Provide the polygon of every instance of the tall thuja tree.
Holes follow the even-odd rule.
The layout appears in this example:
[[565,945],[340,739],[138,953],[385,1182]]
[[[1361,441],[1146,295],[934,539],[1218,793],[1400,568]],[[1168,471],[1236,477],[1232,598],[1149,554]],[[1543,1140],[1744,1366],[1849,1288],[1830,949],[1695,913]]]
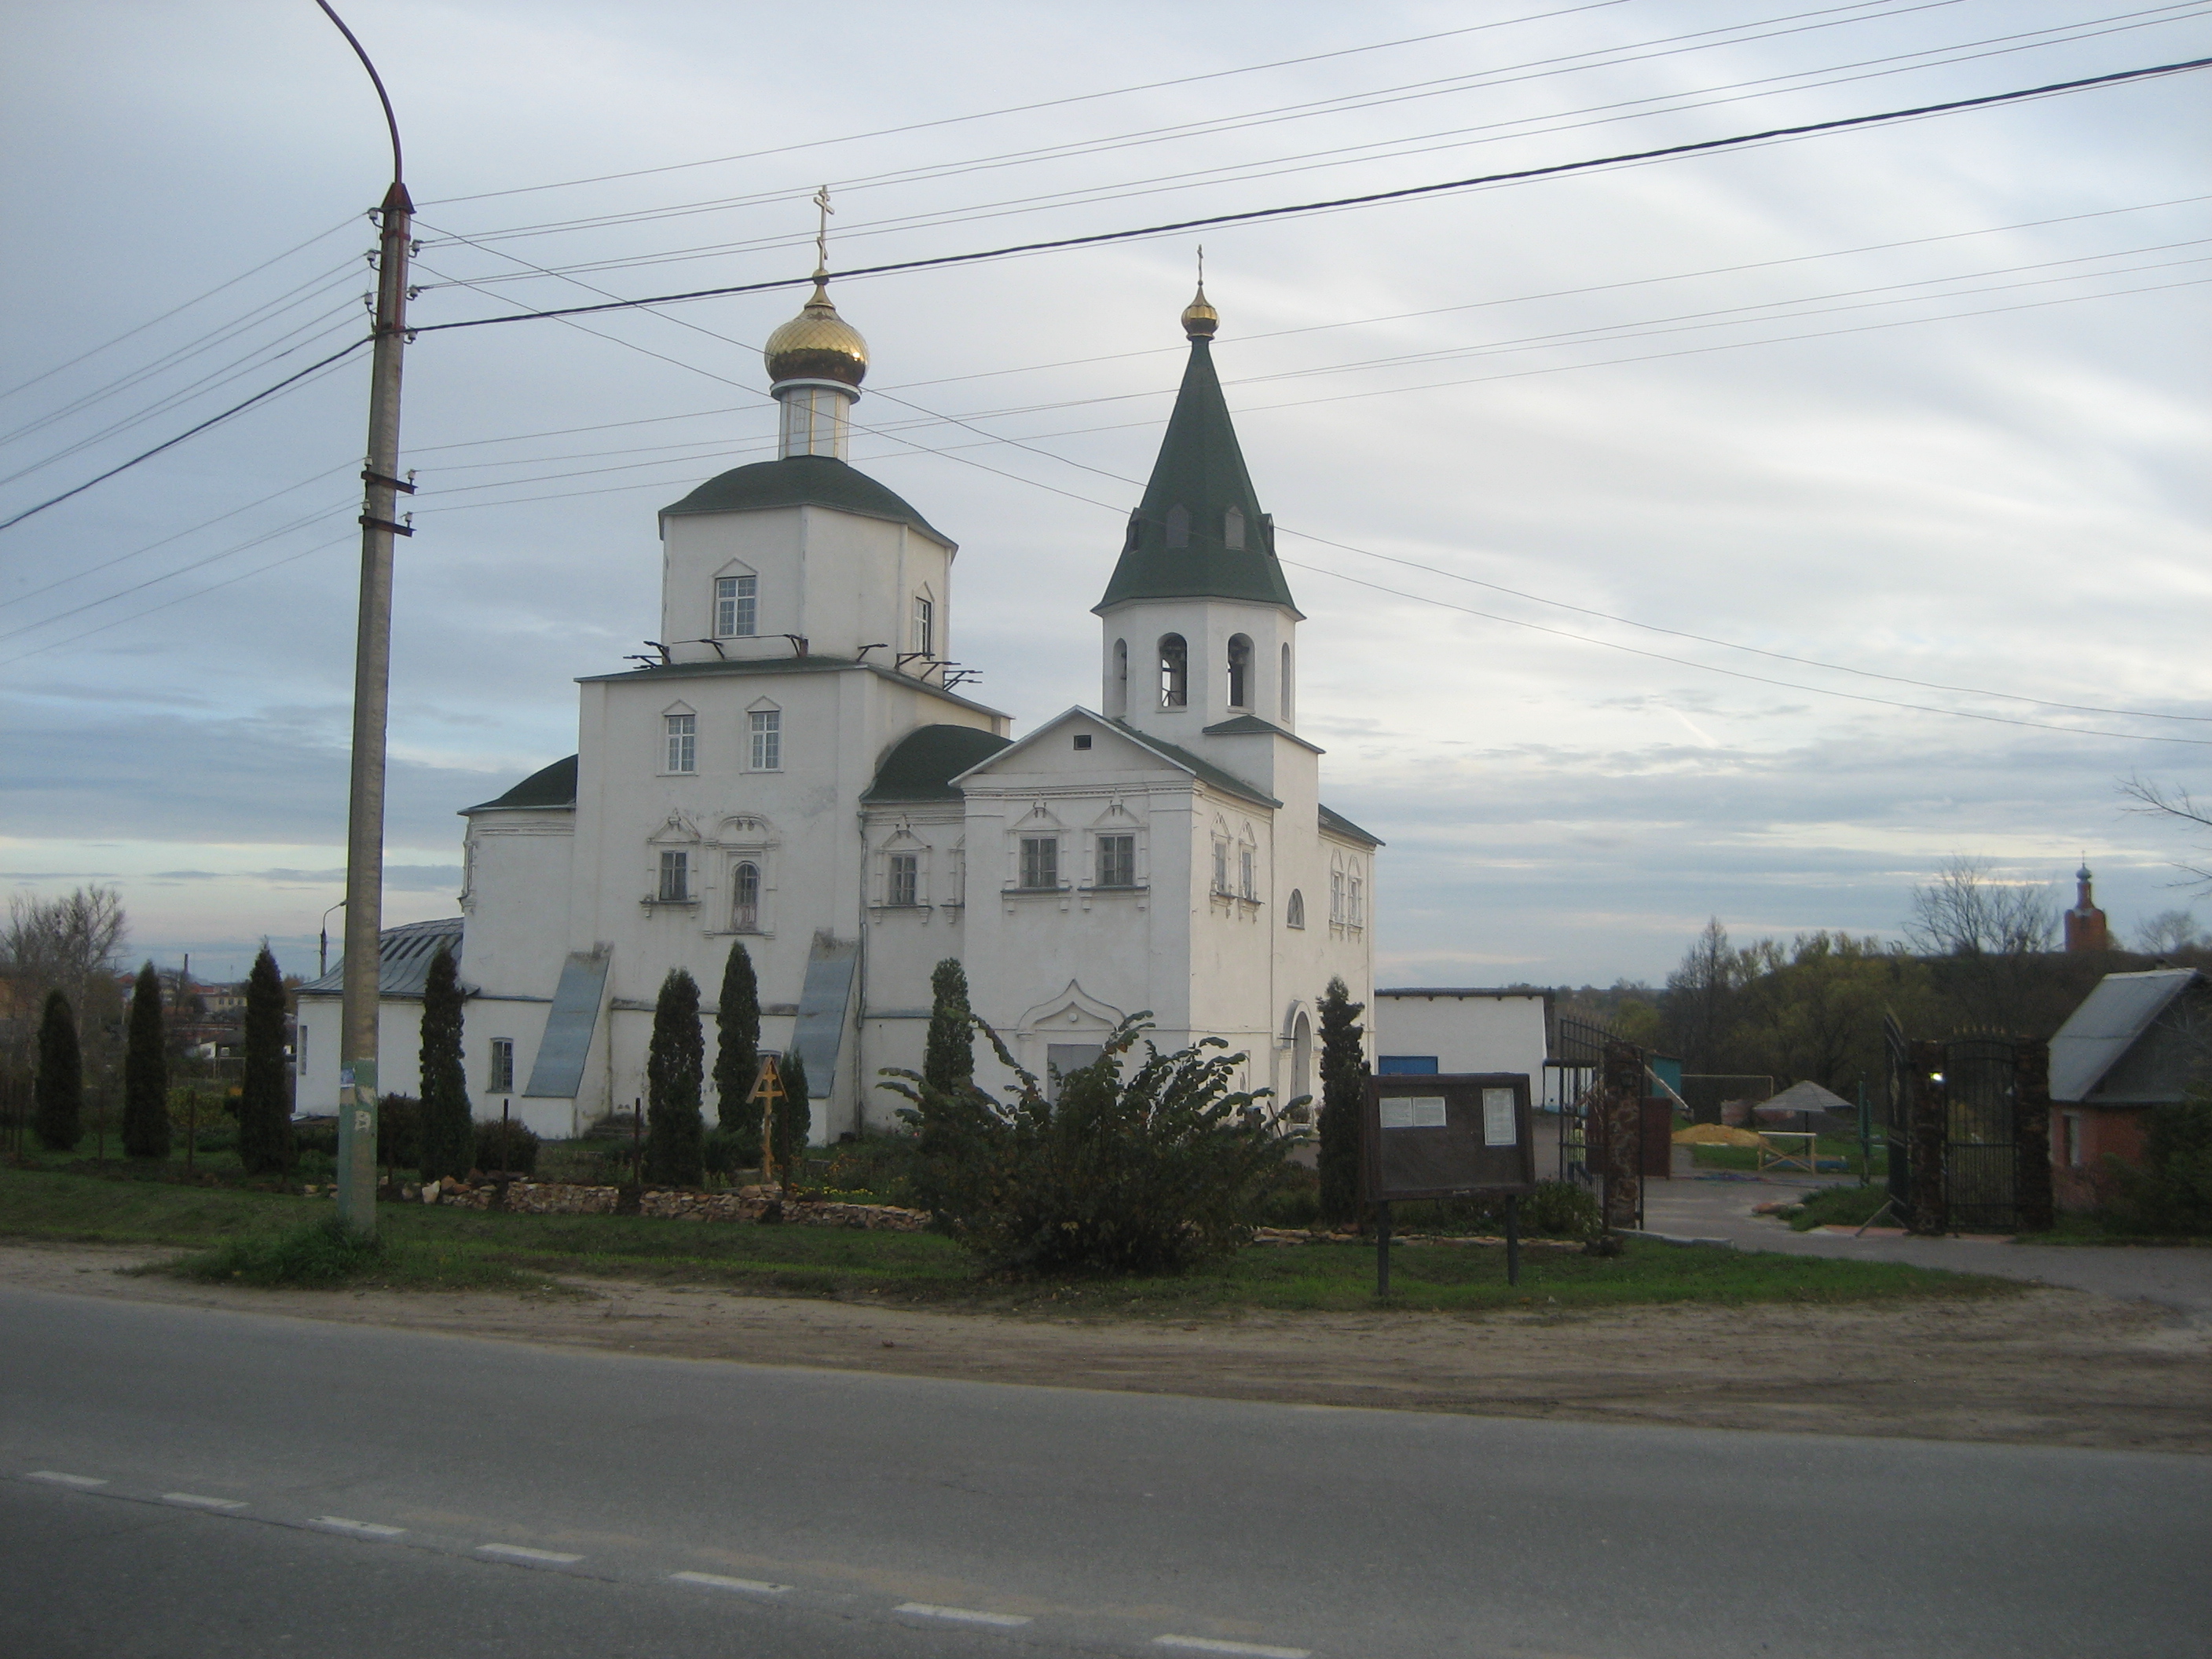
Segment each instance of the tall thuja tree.
[[696,1186],[704,1181],[702,1095],[704,1066],[699,987],[687,970],[678,967],[668,974],[658,996],[647,1061],[648,1115],[644,1175],[647,1181],[665,1185]]
[[1340,978],[1330,979],[1321,1003],[1322,1102],[1319,1121],[1319,1158],[1320,1200],[1323,1218],[1339,1223],[1357,1219],[1360,1212],[1358,1164],[1366,1069],[1363,1047],[1364,1030],[1357,1021],[1365,1005],[1350,1001],[1348,990]]
[[759,1067],[760,1014],[757,976],[745,946],[741,940],[732,943],[718,1000],[718,1044],[713,1075],[717,1094],[718,1128],[726,1133],[742,1136],[754,1115],[748,1112],[747,1098],[755,1085]]
[[431,959],[425,981],[419,1054],[421,1109],[420,1174],[426,1182],[465,1176],[474,1163],[474,1123],[466,1087],[463,1049],[463,996],[453,957],[442,944]]
[[127,1044],[125,1055],[122,1135],[125,1153],[135,1158],[166,1159],[169,1153],[168,1070],[160,980],[150,960],[143,964],[135,982],[128,1018]]
[[76,1020],[68,1000],[58,988],[47,995],[38,1036],[38,1060],[34,1089],[33,1129],[41,1145],[51,1152],[72,1151],[82,1136],[82,1065]]
[[938,963],[932,975],[933,1011],[927,1030],[922,1079],[925,1084],[946,1097],[963,1097],[972,1092],[974,1073],[973,1019],[963,964],[957,958],[947,958]]
[[974,1045],[975,1029],[963,967],[957,958],[946,958],[938,964],[932,975],[933,1000],[921,1073],[887,1068],[883,1075],[897,1080],[884,1085],[914,1103],[899,1114],[913,1127],[916,1142],[912,1178],[919,1203],[945,1223],[954,1212],[957,1194],[963,1190],[963,1171],[992,1114],[992,1106],[974,1084]]
[[270,949],[264,944],[256,958],[247,981],[243,1033],[243,1067],[239,1109],[239,1151],[241,1163],[248,1174],[280,1172],[291,1167],[294,1149],[284,1050],[285,995],[280,970]]
[[774,1141],[778,1178],[787,1183],[792,1181],[811,1139],[811,1119],[809,1085],[802,1055],[795,1048],[782,1058],[781,1076],[786,1097],[777,1106]]

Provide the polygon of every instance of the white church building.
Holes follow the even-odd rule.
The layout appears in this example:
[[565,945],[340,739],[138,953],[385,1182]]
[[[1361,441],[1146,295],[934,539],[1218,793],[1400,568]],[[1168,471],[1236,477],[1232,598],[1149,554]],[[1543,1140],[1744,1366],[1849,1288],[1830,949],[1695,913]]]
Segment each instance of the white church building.
[[[1319,748],[1298,734],[1297,610],[1245,465],[1211,357],[1218,317],[1201,293],[1182,315],[1190,357],[1151,479],[1098,600],[1100,696],[1013,736],[1012,717],[961,694],[954,657],[956,543],[897,495],[847,463],[849,423],[869,355],[818,281],[812,298],[765,348],[781,425],[779,458],[721,473],[660,513],[661,604],[657,660],[580,679],[577,752],[466,811],[462,915],[385,934],[380,1076],[387,1092],[414,1092],[422,971],[439,941],[459,954],[469,1087],[479,1116],[510,1111],[543,1135],[566,1137],[641,1097],[654,999],[672,968],[690,969],[710,1014],[732,942],[743,941],[759,975],[763,1046],[804,1054],[818,1139],[896,1121],[881,1069],[921,1066],[935,963],[962,960],[975,1009],[1037,1075],[1085,1062],[1125,1015],[1149,1010],[1163,1048],[1213,1036],[1249,1054],[1245,1081],[1284,1105],[1316,1091],[1317,1002],[1332,975],[1369,1000],[1376,839],[1320,801]],[[300,1110],[336,1110],[339,971],[301,989]]]

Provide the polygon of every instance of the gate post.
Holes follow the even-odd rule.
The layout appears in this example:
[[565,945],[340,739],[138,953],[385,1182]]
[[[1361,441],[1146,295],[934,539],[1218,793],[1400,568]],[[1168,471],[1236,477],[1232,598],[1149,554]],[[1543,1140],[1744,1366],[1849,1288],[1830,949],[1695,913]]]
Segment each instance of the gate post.
[[1638,1229],[1641,1224],[1643,1051],[1622,1041],[1608,1038],[1604,1046],[1601,1110],[1604,1124],[1603,1171],[1603,1224],[1607,1231]]
[[2044,1041],[2023,1040],[2015,1047],[2014,1127],[2016,1156],[2014,1187],[2018,1225],[2023,1232],[2046,1231],[2055,1224],[2054,1199],[2050,1133],[2051,1106],[2048,1091],[2049,1044]]
[[1938,1237],[1948,1231],[1945,1179],[1948,1123],[1945,1076],[1947,1047],[1940,1042],[1912,1042],[1906,1099],[1910,1161],[1909,1231]]

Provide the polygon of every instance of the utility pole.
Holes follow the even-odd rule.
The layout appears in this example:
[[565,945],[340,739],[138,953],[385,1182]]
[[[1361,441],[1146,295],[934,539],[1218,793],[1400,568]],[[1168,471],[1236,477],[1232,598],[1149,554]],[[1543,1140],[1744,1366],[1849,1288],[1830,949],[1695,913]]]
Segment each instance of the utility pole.
[[405,188],[399,135],[391,104],[373,62],[326,0],[317,0],[367,68],[383,107],[393,150],[392,181],[382,202],[365,486],[353,719],[339,1066],[338,1209],[342,1224],[363,1238],[375,1236],[380,916],[394,538],[413,533],[398,520],[398,496],[414,489],[398,476],[400,407],[413,205]]

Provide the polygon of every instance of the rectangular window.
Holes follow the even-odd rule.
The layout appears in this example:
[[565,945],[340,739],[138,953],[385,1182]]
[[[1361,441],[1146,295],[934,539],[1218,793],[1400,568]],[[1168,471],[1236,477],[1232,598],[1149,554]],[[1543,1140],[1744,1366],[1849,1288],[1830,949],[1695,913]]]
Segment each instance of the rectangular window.
[[714,635],[718,637],[738,637],[755,635],[757,629],[757,577],[752,574],[717,578],[715,583]]
[[1255,851],[1250,847],[1240,848],[1239,865],[1240,896],[1247,900],[1254,900],[1257,897],[1255,883]]
[[487,1092],[495,1094],[513,1093],[514,1086],[514,1042],[507,1038],[493,1038],[490,1044]]
[[658,900],[662,902],[684,902],[690,901],[688,851],[681,849],[664,849],[659,853]]
[[917,595],[913,601],[910,651],[926,655],[933,654],[934,647],[933,625],[933,605],[929,599]]
[[1135,864],[1135,837],[1133,834],[1109,834],[1098,836],[1097,884],[1101,887],[1133,888],[1136,884]]
[[1360,878],[1355,876],[1351,878],[1348,884],[1347,917],[1348,924],[1353,927],[1364,927],[1364,903],[1363,884]]
[[888,860],[886,902],[893,907],[912,907],[919,904],[919,856],[914,854],[891,854]]
[[1330,921],[1340,926],[1345,921],[1345,878],[1342,871],[1332,871],[1330,875],[1329,902]]
[[1053,889],[1058,886],[1057,860],[1058,842],[1056,836],[1025,836],[1021,839],[1019,885],[1024,889]]
[[2071,1168],[2082,1168],[2087,1162],[2082,1133],[2082,1121],[2080,1114],[2069,1113],[2062,1115],[2063,1134],[2063,1155],[2065,1164]]
[[696,715],[685,714],[665,716],[666,745],[665,770],[672,774],[689,774],[696,771]]
[[1224,840],[1218,838],[1212,842],[1212,892],[1224,896],[1230,893],[1229,878],[1229,843]]
[[753,710],[750,714],[750,769],[757,771],[781,770],[781,718],[780,710]]

